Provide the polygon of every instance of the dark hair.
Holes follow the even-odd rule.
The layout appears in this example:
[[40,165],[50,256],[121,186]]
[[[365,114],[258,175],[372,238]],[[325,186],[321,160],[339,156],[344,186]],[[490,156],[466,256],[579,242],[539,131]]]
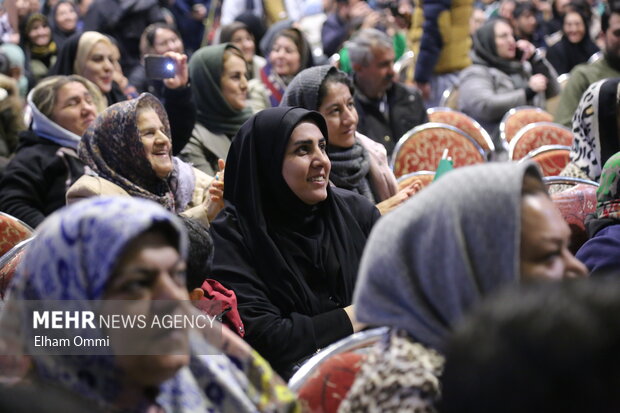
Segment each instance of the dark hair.
[[514,9],[512,14],[513,18],[517,18],[527,11],[529,11],[531,14],[536,15],[537,10],[535,6],[532,2],[528,1],[523,1],[525,2],[516,2],[515,9]]
[[610,0],[605,8],[604,12],[601,17],[601,29],[604,34],[609,28],[609,20],[612,14],[620,14],[620,0]]
[[159,22],[151,24],[144,29],[140,38],[140,51],[142,55],[146,54],[148,51],[154,47],[155,39],[157,30],[162,29],[169,30],[176,34],[180,41],[183,43],[182,37],[178,31],[175,27],[166,23]]
[[620,284],[617,279],[584,279],[524,286],[504,293],[485,302],[457,327],[447,346],[445,367],[442,378],[442,400],[440,408],[441,413],[501,413],[543,412],[547,413],[598,412],[617,412],[620,408],[620,351]]
[[307,108],[317,110],[322,104],[324,99],[328,92],[328,85],[331,83],[341,83],[348,87],[350,92],[351,96],[354,96],[354,87],[352,82],[348,75],[340,70],[330,71],[327,75],[323,80],[319,88],[317,104],[317,108]]
[[184,216],[179,216],[185,226],[189,239],[186,276],[186,284],[187,288],[190,292],[195,288],[200,288],[202,284],[207,277],[207,270],[208,262],[211,258],[213,253],[213,241],[206,227],[198,221]]
[[225,43],[230,42],[235,33],[240,30],[244,30],[248,32],[254,38],[253,33],[249,29],[247,25],[241,22],[234,22],[229,24],[222,27],[220,33],[220,43]]

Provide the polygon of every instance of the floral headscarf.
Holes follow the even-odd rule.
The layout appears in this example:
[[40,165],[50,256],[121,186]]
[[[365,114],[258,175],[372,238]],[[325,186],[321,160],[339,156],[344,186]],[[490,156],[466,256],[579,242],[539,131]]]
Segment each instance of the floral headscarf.
[[195,178],[191,166],[176,158],[173,158],[173,171],[166,180],[158,177],[149,162],[143,145],[140,139],[137,125],[138,111],[139,107],[149,107],[155,111],[164,125],[164,134],[171,136],[168,117],[160,101],[150,93],[144,93],[136,99],[120,102],[109,107],[97,117],[85,133],[78,148],[80,158],[90,170],[86,173],[95,174],[116,184],[133,196],[149,199],[160,204],[170,211],[178,213],[183,212],[191,200],[195,184]]
[[[187,249],[187,241],[184,229],[176,217],[153,202],[129,197],[102,197],[88,199],[65,208],[51,215],[37,230],[36,236],[27,249],[23,260],[15,275],[5,308],[18,308],[21,300],[82,300],[92,308],[103,297],[106,287],[126,246],[134,239],[150,229],[161,228],[171,235],[171,243],[185,258]],[[155,402],[167,412],[246,411],[294,411],[296,404],[292,395],[272,371],[270,366],[229,330],[222,329],[222,342],[216,346],[198,334],[190,338],[190,365],[179,370],[174,377],[161,384]],[[38,378],[45,383],[52,383],[94,402],[104,411],[111,411],[120,391],[119,373],[112,355],[91,356],[79,355],[32,355]],[[25,322],[16,325],[22,317],[4,310],[1,325],[3,334],[12,329],[24,329]],[[31,348],[34,340],[25,340]],[[25,335],[35,332],[26,330]]]
[[611,218],[620,219],[620,153],[617,153],[608,159],[603,168],[600,180],[600,185],[597,191],[597,203],[596,214],[598,218]]

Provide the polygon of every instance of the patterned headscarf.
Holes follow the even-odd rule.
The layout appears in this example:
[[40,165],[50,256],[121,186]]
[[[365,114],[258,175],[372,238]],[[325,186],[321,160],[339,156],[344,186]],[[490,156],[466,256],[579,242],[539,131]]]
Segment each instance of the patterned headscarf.
[[192,167],[177,158],[173,158],[173,171],[167,179],[162,179],[157,176],[148,159],[143,145],[140,139],[137,125],[138,109],[142,107],[152,108],[160,118],[164,126],[164,133],[171,137],[169,122],[165,110],[159,100],[149,93],[144,93],[136,99],[120,102],[109,107],[101,113],[84,134],[78,148],[79,157],[90,169],[89,173],[93,173],[116,184],[133,196],[149,199],[158,203],[170,211],[178,213],[183,212],[191,200],[195,184],[195,179]]
[[570,155],[571,162],[591,180],[598,181],[601,176],[602,166],[609,157],[620,150],[620,143],[618,135],[617,113],[618,109],[618,87],[620,83],[620,78],[601,80],[590,85],[584,93],[574,114],[572,122],[574,138]]
[[[87,199],[52,214],[37,230],[36,236],[26,250],[26,254],[15,275],[5,308],[14,309],[23,300],[82,300],[93,309],[96,301],[103,298],[106,287],[127,245],[138,236],[151,229],[167,233],[170,244],[177,249],[182,257],[186,257],[187,239],[183,226],[176,217],[153,202],[129,197],[100,197]],[[198,334],[190,337],[191,355],[190,364],[160,386],[156,401],[165,411],[186,412],[227,411],[292,411],[295,405],[293,397],[264,361],[229,330],[223,328],[221,345],[216,346]],[[118,370],[112,355],[92,356],[66,355],[62,356],[33,355],[33,361],[39,379],[60,386],[97,404],[104,411],[111,411],[121,389]],[[13,310],[2,312],[2,334],[11,328],[24,328],[25,323],[15,326],[15,320],[21,320]],[[28,345],[33,346],[33,340],[26,339]],[[32,330],[24,334],[36,334]]]
[[354,301],[357,317],[360,322],[376,326],[389,326],[406,330],[410,336],[424,345],[441,351],[446,337],[454,323],[482,297],[508,284],[515,283],[520,278],[519,261],[519,245],[521,233],[521,204],[523,181],[526,171],[540,178],[540,173],[534,164],[492,163],[453,170],[408,201],[404,206],[383,217],[374,228],[368,241],[361,261]]
[[620,219],[620,153],[617,153],[608,159],[603,168],[600,180],[600,185],[597,191],[597,203],[596,214],[598,218],[611,218]]

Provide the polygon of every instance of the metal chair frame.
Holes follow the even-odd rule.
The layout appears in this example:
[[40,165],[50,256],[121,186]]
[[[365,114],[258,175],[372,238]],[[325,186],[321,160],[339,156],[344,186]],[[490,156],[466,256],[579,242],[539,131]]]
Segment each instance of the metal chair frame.
[[427,115],[430,117],[431,114],[437,112],[449,112],[458,113],[463,116],[470,121],[471,121],[474,126],[480,133],[485,143],[489,149],[484,151],[487,151],[487,155],[495,150],[495,146],[490,136],[486,130],[474,119],[462,112],[448,107],[438,106],[440,107],[427,108]]
[[[563,130],[567,132],[572,135],[572,130],[563,125],[552,122],[536,122],[527,125],[521,128],[515,135],[510,142],[509,147],[509,159],[516,160],[518,159],[513,159],[513,155],[515,148],[519,141],[525,134],[531,130],[540,126],[548,126],[558,128]],[[547,144],[529,151],[525,156],[529,155],[533,152],[542,147],[546,147],[556,145],[564,147],[566,145],[554,144]]]
[[288,382],[288,386],[293,392],[298,393],[301,388],[309,377],[328,359],[332,356],[365,347],[375,343],[388,332],[389,327],[380,327],[355,333],[336,342],[327,347],[312,357],[295,372]]
[[[510,143],[507,139],[506,134],[506,123],[508,119],[518,111],[527,109],[532,110],[536,112],[549,114],[550,113],[536,106],[531,106],[526,105],[522,106],[515,107],[506,112],[502,118],[499,125],[500,137],[506,146]],[[511,140],[515,138],[513,137]]]

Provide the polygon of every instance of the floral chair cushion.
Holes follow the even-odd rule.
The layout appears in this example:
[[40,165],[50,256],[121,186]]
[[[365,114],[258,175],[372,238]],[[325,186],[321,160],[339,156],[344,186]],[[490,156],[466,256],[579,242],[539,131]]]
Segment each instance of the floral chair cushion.
[[502,132],[502,138],[508,143],[510,143],[512,139],[520,129],[529,124],[540,122],[553,122],[553,116],[549,113],[539,108],[531,107],[524,107],[522,108],[515,108],[507,113],[501,123],[500,128]]
[[530,152],[544,145],[557,145],[572,146],[573,139],[573,135],[571,130],[561,125],[550,122],[538,122],[526,126],[519,131],[510,144],[509,157],[513,160],[522,159]]
[[588,238],[585,226],[585,220],[587,215],[595,212],[597,200],[596,197],[596,187],[592,185],[579,184],[565,191],[559,192],[552,194],[552,198],[554,203],[561,213],[571,230],[571,240],[570,249],[573,254],[586,242]]

